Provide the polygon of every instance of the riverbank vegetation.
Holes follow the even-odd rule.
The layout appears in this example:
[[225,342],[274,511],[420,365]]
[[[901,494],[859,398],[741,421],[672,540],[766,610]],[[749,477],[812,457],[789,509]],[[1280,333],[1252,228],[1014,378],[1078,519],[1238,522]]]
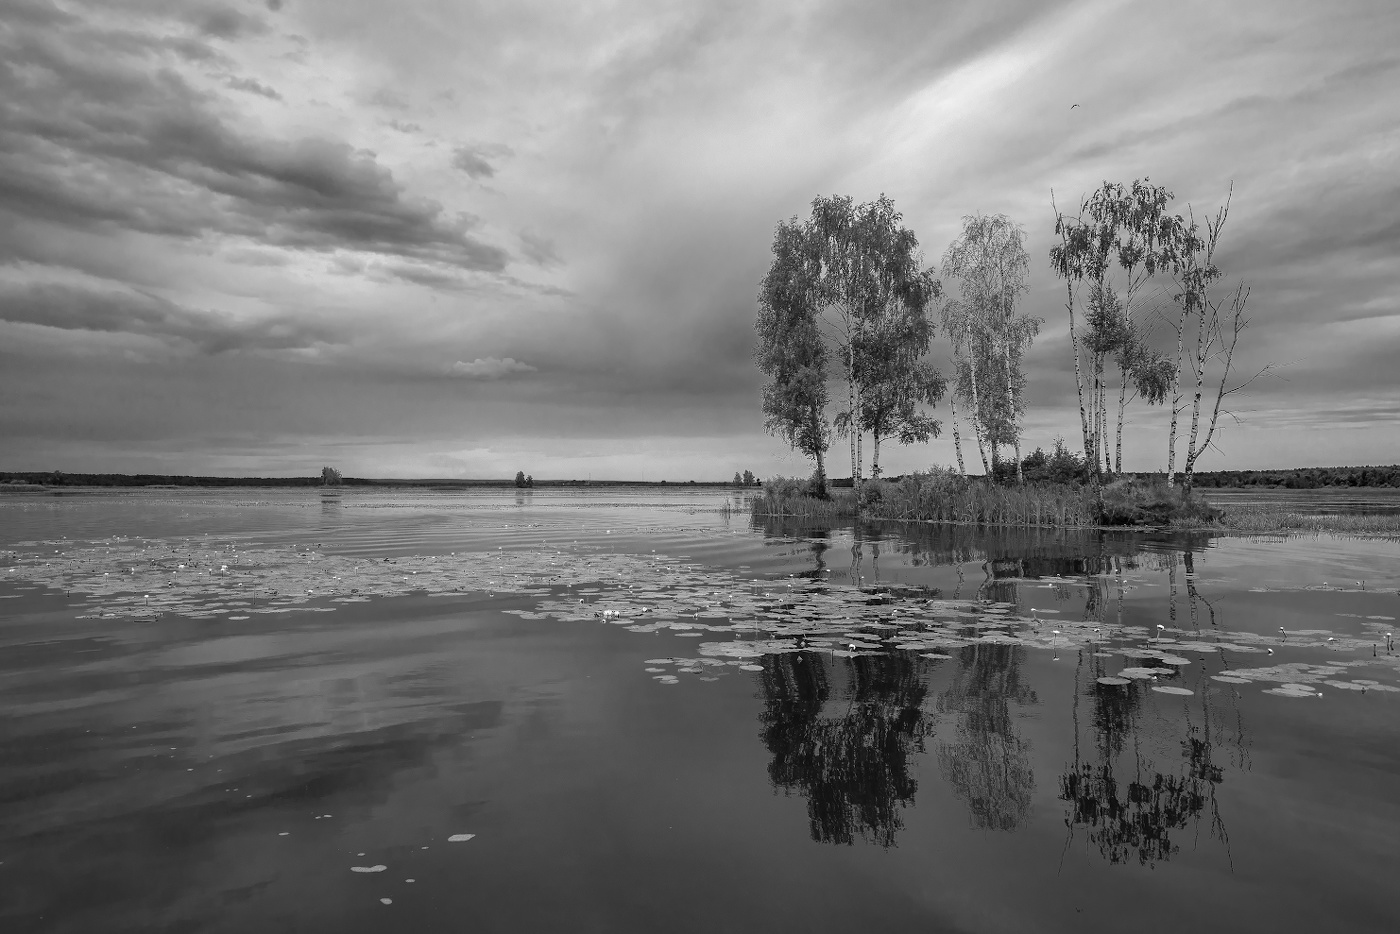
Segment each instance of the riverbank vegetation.
[[755,518],[792,517],[821,520],[859,517],[900,521],[943,522],[975,525],[1074,528],[1113,526],[1203,528],[1219,522],[1221,511],[1204,500],[1167,485],[1163,478],[1121,478],[1106,484],[1036,480],[1008,484],[982,477],[966,477],[951,468],[936,468],[895,479],[867,481],[858,495],[854,489],[834,489],[823,498],[812,495],[810,481],[776,478],[766,482],[762,496],[753,497],[751,508]]
[[[1045,465],[1024,474],[1032,479],[1019,483],[984,477],[964,477],[952,468],[938,468],[893,479],[866,482],[859,503],[854,488],[831,489],[825,497],[816,497],[810,480],[773,478],[750,503],[754,520],[792,519],[822,521],[859,518],[908,522],[930,522],[989,527],[1064,528],[1147,528],[1229,533],[1325,533],[1400,536],[1400,514],[1339,514],[1306,509],[1295,503],[1234,503],[1214,501],[1202,490],[1189,491],[1179,485],[1169,485],[1162,475],[1121,476],[1099,485],[1080,476],[1065,476],[1076,458],[1060,449],[1058,457],[1044,457],[1063,478],[1055,479]],[[1014,479],[1014,470],[1007,464],[1002,472]],[[1026,457],[1027,464],[1038,458],[1039,452]]]

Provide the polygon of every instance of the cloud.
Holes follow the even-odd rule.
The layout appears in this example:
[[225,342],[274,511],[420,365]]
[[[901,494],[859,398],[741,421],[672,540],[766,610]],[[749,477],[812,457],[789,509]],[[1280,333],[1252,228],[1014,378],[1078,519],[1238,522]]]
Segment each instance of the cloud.
[[457,361],[450,369],[451,375],[467,379],[486,380],[495,380],[516,373],[535,372],[537,368],[508,357],[502,358],[486,357],[476,359],[470,362]]
[[495,169],[477,150],[466,147],[460,147],[454,153],[452,162],[453,166],[463,171],[474,179],[494,177]]
[[[9,212],[40,221],[88,229],[95,225],[191,240],[213,235],[246,238],[295,249],[325,251],[346,247],[487,272],[501,271],[509,260],[506,251],[471,234],[472,218],[449,214],[433,199],[411,196],[374,154],[327,137],[272,139],[232,125],[214,99],[162,63],[162,50],[143,32],[106,30],[69,18],[57,28],[11,30],[0,35],[0,203]],[[262,83],[239,86],[263,94]]]
[[521,248],[522,255],[531,262],[543,267],[556,266],[562,262],[553,241],[546,237],[529,231],[525,231],[520,234]]
[[269,26],[261,19],[244,13],[230,6],[217,5],[196,12],[192,19],[199,30],[205,35],[224,40],[232,40],[250,36],[257,36],[268,32]]
[[274,100],[281,100],[282,96],[276,90],[265,85],[253,78],[231,78],[226,81],[229,88],[240,90],[259,95]]
[[243,321],[226,314],[194,312],[164,298],[138,290],[101,289],[62,283],[0,283],[0,321],[41,326],[60,330],[139,335],[171,344],[192,345],[207,355],[239,351],[299,350],[337,342],[326,328],[301,320],[283,316]]

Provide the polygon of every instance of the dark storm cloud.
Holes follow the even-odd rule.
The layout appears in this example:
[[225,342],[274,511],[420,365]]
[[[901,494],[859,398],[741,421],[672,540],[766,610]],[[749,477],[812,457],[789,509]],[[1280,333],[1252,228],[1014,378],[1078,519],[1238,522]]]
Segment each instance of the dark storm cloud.
[[155,295],[135,290],[107,290],[52,283],[22,285],[0,282],[0,321],[36,325],[63,330],[139,335],[172,344],[185,343],[209,354],[243,351],[303,349],[335,342],[332,334],[323,327],[286,317],[250,322],[238,321],[227,315],[195,312]]
[[508,262],[505,251],[469,235],[470,218],[449,217],[438,202],[409,195],[373,154],[331,139],[269,140],[238,131],[226,122],[211,99],[161,63],[160,52],[146,37],[133,32],[111,33],[25,2],[24,8],[50,27],[13,29],[0,37],[0,203],[11,212],[36,219],[84,227],[95,224],[183,238],[230,234],[303,250],[353,249],[397,255],[474,270],[499,271]]

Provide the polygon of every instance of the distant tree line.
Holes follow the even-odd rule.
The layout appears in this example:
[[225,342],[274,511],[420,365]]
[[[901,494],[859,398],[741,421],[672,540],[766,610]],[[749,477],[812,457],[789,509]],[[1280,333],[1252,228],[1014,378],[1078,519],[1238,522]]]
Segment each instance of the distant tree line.
[[1213,471],[1196,473],[1195,480],[1197,486],[1215,488],[1269,487],[1293,489],[1307,489],[1341,487],[1383,487],[1400,488],[1400,464],[1391,466],[1323,467],[1282,470],[1240,471]]
[[[180,475],[172,475],[89,473],[71,473],[56,471],[35,472],[0,472],[0,483],[13,484],[31,484],[55,487],[78,487],[82,486],[115,487],[170,486],[185,487],[318,487],[326,484],[326,476],[302,477],[211,477]],[[367,485],[373,481],[343,478],[339,482],[349,485]]]

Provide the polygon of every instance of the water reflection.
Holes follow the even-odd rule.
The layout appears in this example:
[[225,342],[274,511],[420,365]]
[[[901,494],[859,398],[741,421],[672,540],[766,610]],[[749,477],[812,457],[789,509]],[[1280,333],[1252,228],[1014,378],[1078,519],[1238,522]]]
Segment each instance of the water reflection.
[[[1208,836],[1221,842],[1228,858],[1228,837],[1219,810],[1216,788],[1225,780],[1225,769],[1217,759],[1217,746],[1227,740],[1218,698],[1235,695],[1198,682],[1179,719],[1153,718],[1154,730],[1144,727],[1141,714],[1151,683],[1101,684],[1098,679],[1111,673],[1103,663],[1114,658],[1107,653],[1080,650],[1076,669],[1074,705],[1074,760],[1059,778],[1060,798],[1070,805],[1065,819],[1071,839],[1082,829],[1090,845],[1112,864],[1135,862],[1146,867],[1166,860],[1180,850],[1172,834],[1208,819]],[[1139,557],[1156,571],[1166,571],[1168,586],[1168,618],[1173,631],[1178,627],[1179,574],[1184,577],[1188,617],[1192,630],[1198,634],[1203,620],[1216,627],[1217,611],[1198,589],[1194,558],[1200,542],[1188,538],[1182,551],[1161,551]],[[1107,577],[1100,577],[1086,599],[1086,617],[1107,621],[1110,597]],[[1229,746],[1238,754],[1234,766],[1248,769],[1248,745],[1238,707],[1233,710],[1234,732]],[[1081,747],[1081,700],[1091,701],[1092,744],[1088,753]],[[1123,621],[1125,589],[1120,570],[1116,577],[1117,598],[1112,603],[1119,626]],[[1150,750],[1179,746],[1180,760],[1160,765]]]
[[[1059,778],[1060,798],[1070,804],[1065,818],[1071,841],[1080,830],[1092,847],[1111,864],[1135,862],[1146,867],[1169,859],[1181,849],[1172,834],[1207,821],[1208,837],[1220,842],[1229,857],[1228,837],[1217,799],[1217,788],[1225,779],[1227,763],[1242,769],[1248,768],[1248,747],[1238,710],[1233,711],[1233,737],[1224,726],[1225,715],[1212,700],[1227,693],[1209,688],[1198,692],[1196,703],[1187,702],[1181,721],[1154,721],[1160,731],[1164,723],[1174,736],[1155,734],[1143,724],[1141,714],[1147,688],[1137,682],[1122,686],[1097,684],[1098,665],[1085,665],[1082,652],[1080,668],[1087,680],[1076,679],[1074,760]],[[1090,751],[1082,752],[1079,708],[1081,697],[1090,699],[1092,740]],[[1177,761],[1159,762],[1150,750],[1170,747],[1173,738],[1180,749]],[[1238,755],[1233,762],[1220,762],[1219,746],[1227,742]]]
[[1035,780],[1029,758],[1029,746],[1014,727],[1011,705],[1025,706],[1038,703],[1035,691],[1025,679],[1022,668],[1026,650],[1019,646],[978,644],[961,649],[949,688],[938,696],[937,712],[953,717],[952,739],[940,743],[936,754],[942,775],[968,807],[971,823],[976,829],[1006,831],[1015,829],[1028,817]]
[[[865,656],[836,660],[819,653],[803,652],[766,657],[761,680],[765,708],[760,718],[762,740],[772,755],[768,773],[776,788],[807,797],[811,838],[817,842],[851,845],[857,837],[883,847],[893,847],[903,822],[899,811],[912,804],[918,785],[911,773],[911,757],[925,751],[925,741],[932,731],[932,720],[924,708],[927,691],[924,660],[902,653]],[[842,677],[844,684],[833,690],[832,679]]]

